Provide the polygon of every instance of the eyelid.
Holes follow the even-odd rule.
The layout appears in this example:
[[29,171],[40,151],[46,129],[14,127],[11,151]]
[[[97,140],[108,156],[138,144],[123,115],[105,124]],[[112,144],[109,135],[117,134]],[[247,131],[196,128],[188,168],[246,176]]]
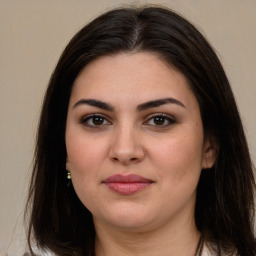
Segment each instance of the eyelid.
[[[99,113],[89,113],[91,114],[83,115],[79,122],[84,126],[92,128],[97,128],[99,129],[104,127],[104,126],[113,124],[113,120],[111,120],[112,118],[105,114]],[[172,115],[160,112],[158,113],[153,113],[146,116],[146,121],[143,122],[143,125],[146,125],[158,128],[166,128],[177,122],[175,118]],[[107,123],[103,124],[95,125],[91,125],[87,122],[90,118],[94,118],[95,117],[100,117],[104,119]],[[168,124],[161,125],[153,124],[149,124],[149,121],[156,117],[161,117],[168,121]]]
[[[104,114],[100,113],[94,113],[86,115],[85,115],[81,118],[80,123],[83,125],[88,127],[99,128],[106,125],[112,124],[112,122],[111,122],[109,117]],[[96,126],[90,125],[87,123],[85,122],[91,118],[95,118],[93,117],[100,117],[107,121],[108,122],[107,124],[103,124],[98,126],[96,125],[94,125]]]
[[148,115],[145,122],[143,123],[146,124],[153,118],[158,117],[162,117],[169,121],[169,124],[165,125],[161,125],[163,126],[160,125],[159,126],[157,125],[152,125],[150,126],[155,126],[160,128],[163,127],[161,128],[167,127],[177,122],[173,116],[169,114],[163,113],[159,112],[161,113],[155,113]]

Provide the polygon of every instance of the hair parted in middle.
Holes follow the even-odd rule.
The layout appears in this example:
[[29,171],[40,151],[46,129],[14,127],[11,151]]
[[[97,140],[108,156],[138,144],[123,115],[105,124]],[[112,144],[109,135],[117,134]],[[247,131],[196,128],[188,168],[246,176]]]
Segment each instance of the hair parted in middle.
[[58,255],[94,255],[94,246],[95,232],[91,214],[80,201],[72,187],[67,188],[66,171],[66,159],[65,132],[67,112],[70,96],[75,79],[87,64],[101,56],[112,55],[125,52],[129,53],[144,52],[154,53],[185,76],[191,89],[195,95],[199,103],[205,136],[215,141],[218,146],[218,160],[212,169],[202,171],[198,187],[195,217],[197,226],[205,240],[210,241],[224,249],[234,245],[241,253],[245,247],[254,248],[256,242],[252,238],[252,226],[250,222],[253,215],[253,189],[254,181],[252,171],[252,166],[243,129],[234,98],[226,75],[218,58],[210,45],[197,29],[189,22],[171,10],[155,7],[145,7],[141,8],[125,8],[113,10],[101,15],[83,28],[74,36],[64,51],[51,78],[45,97],[42,109],[38,133],[33,174],[28,201],[32,208],[28,239],[30,240],[33,233],[39,247],[50,249]]

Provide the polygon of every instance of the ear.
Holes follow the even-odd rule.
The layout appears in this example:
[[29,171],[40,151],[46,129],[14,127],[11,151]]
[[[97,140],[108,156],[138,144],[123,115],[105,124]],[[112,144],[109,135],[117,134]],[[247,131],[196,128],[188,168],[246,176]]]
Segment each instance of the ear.
[[216,161],[218,154],[218,143],[213,138],[209,137],[205,140],[203,148],[202,165],[202,169],[207,169],[212,168]]
[[66,170],[70,171],[69,162],[68,158],[67,156],[66,163]]

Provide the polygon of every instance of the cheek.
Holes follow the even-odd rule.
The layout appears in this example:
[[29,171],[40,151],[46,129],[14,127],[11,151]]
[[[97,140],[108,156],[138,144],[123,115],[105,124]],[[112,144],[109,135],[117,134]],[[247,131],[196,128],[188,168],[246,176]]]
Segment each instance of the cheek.
[[186,136],[182,139],[174,139],[165,144],[164,148],[162,147],[158,147],[158,151],[156,155],[158,155],[154,160],[155,169],[158,170],[158,174],[160,178],[159,188],[162,192],[163,201],[169,203],[164,207],[168,207],[169,211],[172,212],[182,208],[189,203],[194,203],[196,190],[199,179],[201,172],[201,163],[202,145],[192,138],[190,141]]
[[96,140],[88,138],[85,139],[81,139],[80,135],[76,137],[67,139],[67,147],[68,165],[70,169],[72,181],[75,190],[78,196],[82,202],[86,205],[88,200],[93,196],[91,193],[95,188],[95,184],[100,183],[101,181],[100,171],[104,160],[105,150],[103,145]]
[[163,177],[167,175],[167,176],[171,176],[171,182],[179,182],[184,179],[188,180],[194,177],[198,177],[201,171],[202,157],[202,149],[203,139],[195,136],[181,136],[183,137],[169,139],[168,141],[159,145],[155,146],[154,160],[155,164],[159,167],[159,175]]
[[75,173],[82,173],[86,174],[87,170],[97,169],[97,166],[101,163],[100,159],[103,157],[105,150],[106,152],[104,145],[98,141],[93,139],[88,138],[88,137],[84,140],[82,136],[70,137],[69,139],[68,135],[66,140],[67,154],[67,159],[70,170]]
[[68,165],[70,169],[71,175],[72,183],[77,195],[81,201],[88,209],[93,208],[92,205],[94,205],[93,200],[95,196],[95,184],[100,183],[100,178],[99,171],[102,164],[103,150],[103,146],[93,140],[88,139],[84,140],[79,139],[75,138],[70,138],[66,137],[68,138],[66,143],[68,160]]

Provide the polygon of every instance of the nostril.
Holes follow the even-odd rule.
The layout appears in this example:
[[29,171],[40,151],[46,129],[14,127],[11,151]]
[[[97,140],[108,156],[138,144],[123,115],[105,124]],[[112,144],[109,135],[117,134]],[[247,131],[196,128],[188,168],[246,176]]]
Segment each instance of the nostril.
[[121,162],[125,164],[129,164],[130,163],[135,162],[139,159],[137,157],[129,158],[122,158],[114,157],[113,156],[112,161],[117,162]]

